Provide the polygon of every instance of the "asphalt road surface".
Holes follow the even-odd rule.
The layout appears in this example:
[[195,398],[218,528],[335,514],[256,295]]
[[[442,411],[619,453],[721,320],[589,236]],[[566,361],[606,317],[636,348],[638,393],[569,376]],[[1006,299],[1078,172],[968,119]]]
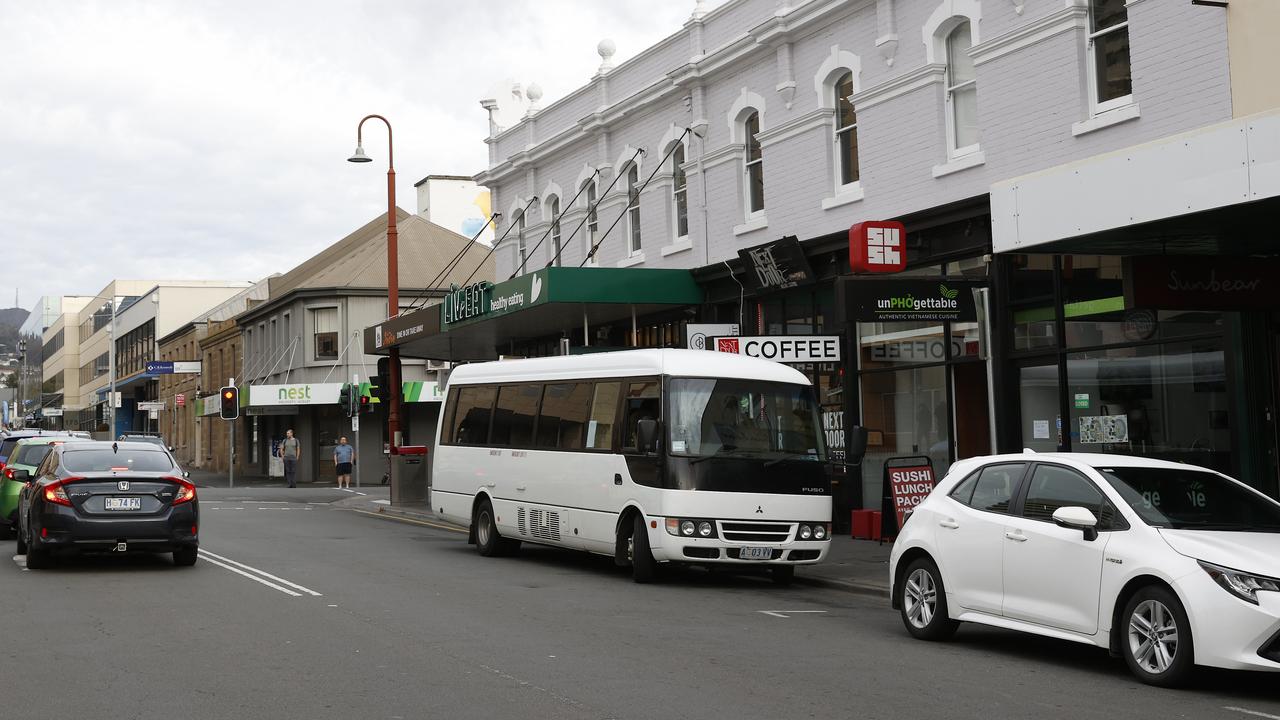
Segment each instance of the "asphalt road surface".
[[357,512],[337,501],[354,497],[331,489],[202,489],[202,558],[194,568],[174,568],[168,557],[103,556],[69,561],[49,571],[28,571],[10,541],[0,573],[4,603],[0,615],[0,718],[449,718],[693,718],[1194,718],[1280,718],[1280,676],[1206,672],[1189,692],[1152,689],[1132,680],[1122,662],[1092,648],[966,625],[953,642],[936,644],[910,640],[895,613],[880,599],[809,586],[775,587],[764,578],[685,570],[656,585],[636,585],[607,559],[527,546],[516,558],[482,558],[453,530]]

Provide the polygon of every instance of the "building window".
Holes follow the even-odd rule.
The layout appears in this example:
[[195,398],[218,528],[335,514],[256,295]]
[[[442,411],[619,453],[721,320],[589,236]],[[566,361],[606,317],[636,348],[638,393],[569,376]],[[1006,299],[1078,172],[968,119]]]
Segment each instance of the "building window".
[[[584,183],[586,188],[585,193],[587,208],[587,217],[585,241],[586,245],[584,254],[589,256],[596,243],[598,231],[598,217],[596,209],[597,197],[597,188],[594,180],[589,180]],[[587,257],[588,264],[594,264],[594,258]]]
[[850,98],[853,94],[853,73],[843,74],[836,82],[834,88],[835,95],[836,121],[835,139],[838,147],[838,159],[839,185],[844,186],[858,182],[860,178],[858,156],[857,119],[853,105]]
[[948,149],[951,156],[963,155],[978,150],[979,134],[977,119],[977,98],[976,77],[973,62],[968,53],[971,46],[970,23],[965,21],[959,24],[947,35],[946,42],[947,65],[946,70],[946,96],[948,128]]
[[322,308],[313,310],[314,346],[316,360],[331,359],[337,359],[339,355],[339,350],[337,346],[339,332],[337,308]]
[[764,190],[762,156],[762,152],[758,136],[760,129],[759,112],[752,112],[744,122],[744,131],[746,142],[746,150],[747,200],[748,213],[753,214],[764,210]]
[[561,255],[562,247],[562,242],[560,222],[560,201],[558,197],[553,195],[549,202],[549,207],[551,218],[551,229],[552,251],[551,265],[560,266],[562,263]]
[[1091,0],[1089,45],[1093,70],[1090,74],[1096,112],[1101,112],[1127,103],[1131,100],[1132,88],[1127,13],[1125,0]]
[[627,210],[629,229],[629,256],[638,255],[641,251],[640,200],[640,191],[637,167],[633,162],[628,171],[627,179],[629,204]]
[[687,177],[682,167],[685,161],[685,152],[683,144],[677,144],[672,154],[673,172],[673,205],[675,224],[675,234],[678,239],[688,237]]
[[525,235],[526,221],[525,212],[522,208],[517,218],[517,242],[518,258],[519,264],[517,268],[517,272],[523,270],[527,262],[527,248]]

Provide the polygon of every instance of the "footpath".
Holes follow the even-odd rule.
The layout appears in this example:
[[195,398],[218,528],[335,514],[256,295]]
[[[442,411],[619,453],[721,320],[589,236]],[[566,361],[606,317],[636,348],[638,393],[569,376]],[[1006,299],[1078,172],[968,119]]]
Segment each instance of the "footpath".
[[[845,536],[834,536],[826,560],[818,565],[798,566],[795,581],[854,593],[889,598],[888,563],[893,543],[856,539]],[[376,482],[363,484],[368,495],[345,498],[335,503],[340,507],[381,514],[391,517],[449,525],[453,524],[440,518],[424,504],[391,506],[387,498],[388,488]],[[234,480],[235,488],[284,488],[283,478],[254,475],[237,475]],[[228,479],[225,473],[190,470],[190,479],[199,487],[228,488]],[[299,478],[299,486],[306,488],[332,487],[332,482],[317,482]]]

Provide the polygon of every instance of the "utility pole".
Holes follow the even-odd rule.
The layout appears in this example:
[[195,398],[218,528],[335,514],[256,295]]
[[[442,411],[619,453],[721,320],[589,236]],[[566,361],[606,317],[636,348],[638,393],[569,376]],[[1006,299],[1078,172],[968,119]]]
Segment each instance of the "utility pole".
[[[228,423],[229,441],[229,463],[228,467],[229,475],[229,488],[234,488],[234,470],[235,436],[234,427],[237,420],[233,419]],[[230,377],[228,383],[228,387],[235,387],[235,377]]]
[[[361,487],[359,456],[360,444],[359,436],[360,432],[360,414],[362,407],[357,394],[355,403],[356,407],[356,412],[352,417],[352,430],[354,438],[353,470],[357,484],[357,489]],[[352,394],[359,393],[359,386],[358,373],[352,373]]]

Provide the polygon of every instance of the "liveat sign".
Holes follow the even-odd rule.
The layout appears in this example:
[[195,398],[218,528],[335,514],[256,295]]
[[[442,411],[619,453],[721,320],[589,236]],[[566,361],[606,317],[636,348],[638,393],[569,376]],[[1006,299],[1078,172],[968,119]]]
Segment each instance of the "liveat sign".
[[786,363],[837,362],[841,361],[841,338],[837,336],[755,336],[751,337],[721,337],[715,339],[715,349],[720,352],[744,355],[757,358]]

